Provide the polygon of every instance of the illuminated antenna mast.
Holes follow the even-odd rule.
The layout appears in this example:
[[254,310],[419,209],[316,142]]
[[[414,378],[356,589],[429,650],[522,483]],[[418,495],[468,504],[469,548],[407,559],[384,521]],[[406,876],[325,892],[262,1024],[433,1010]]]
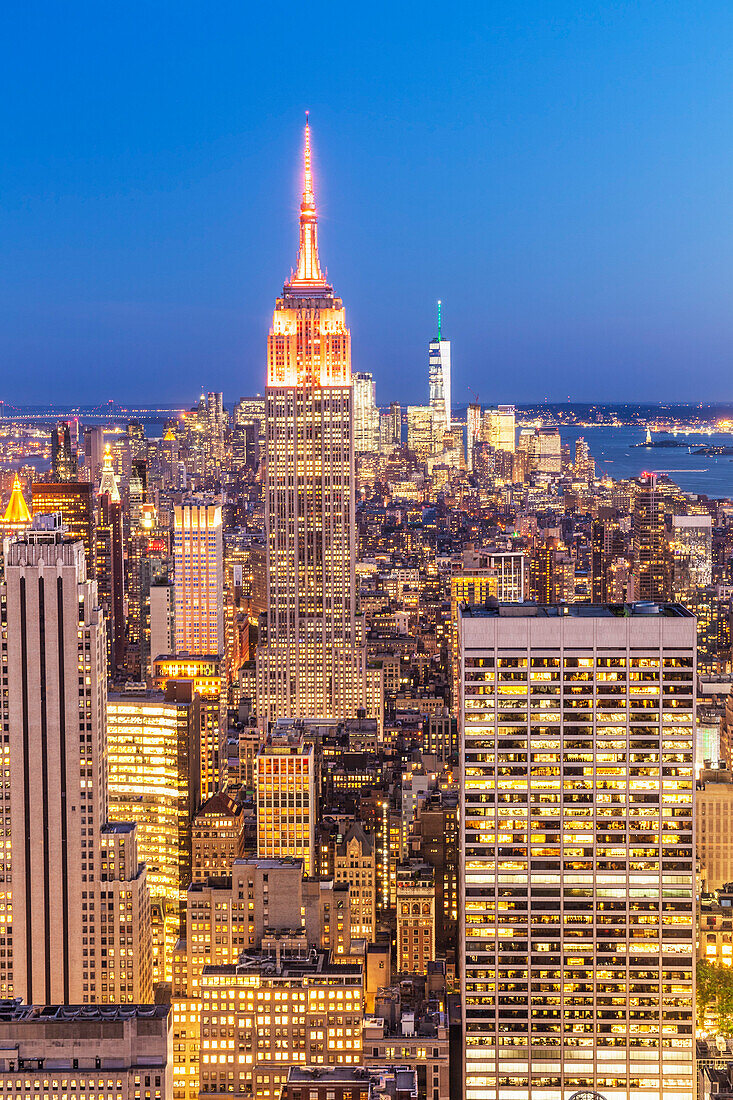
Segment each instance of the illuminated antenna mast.
[[438,341],[440,342],[442,338],[441,333],[441,311],[442,303],[439,299],[437,303],[438,323]]

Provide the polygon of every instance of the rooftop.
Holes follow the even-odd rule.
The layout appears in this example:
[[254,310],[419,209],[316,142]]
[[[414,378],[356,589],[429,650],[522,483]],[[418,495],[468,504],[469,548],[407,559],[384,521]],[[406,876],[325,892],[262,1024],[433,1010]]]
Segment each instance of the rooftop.
[[40,1006],[23,1004],[20,1000],[0,1000],[0,1023],[12,1023],[55,1020],[62,1021],[77,1020],[95,1021],[122,1020],[136,1018],[152,1018],[165,1019],[171,1011],[171,1005],[132,1005],[128,1004],[110,1005],[62,1005]]
[[542,605],[530,603],[510,604],[489,603],[481,605],[462,604],[460,608],[462,615],[473,618],[530,618],[543,617],[548,618],[566,616],[577,618],[679,617],[692,618],[692,613],[681,604],[667,603],[659,604],[648,601],[640,601],[635,603],[599,605],[595,604],[568,604]]
[[203,971],[204,977],[233,977],[259,972],[262,976],[287,980],[305,977],[329,977],[346,979],[349,983],[356,982],[361,984],[363,974],[361,964],[333,962],[330,951],[311,948],[307,955],[283,953],[278,961],[277,953],[271,953],[266,951],[242,953],[237,964],[217,965],[205,965]]

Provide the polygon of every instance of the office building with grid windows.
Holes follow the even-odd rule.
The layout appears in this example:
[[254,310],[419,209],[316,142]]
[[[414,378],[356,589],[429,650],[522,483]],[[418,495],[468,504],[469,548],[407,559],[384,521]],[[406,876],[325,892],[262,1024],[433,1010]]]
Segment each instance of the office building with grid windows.
[[694,1092],[694,919],[693,782],[695,619],[680,605],[461,607],[459,618],[461,673],[461,838],[462,988],[465,1035],[465,1094],[468,1100],[562,1100],[577,1091],[596,1091],[609,1100],[687,1100]]

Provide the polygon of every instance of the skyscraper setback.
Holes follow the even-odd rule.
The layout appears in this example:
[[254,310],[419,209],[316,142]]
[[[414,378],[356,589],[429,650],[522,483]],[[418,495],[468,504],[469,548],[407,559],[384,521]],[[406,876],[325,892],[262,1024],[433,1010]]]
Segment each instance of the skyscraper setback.
[[258,652],[259,713],[270,720],[285,716],[347,716],[363,705],[365,691],[364,654],[356,615],[355,582],[354,442],[352,432],[352,390],[350,332],[346,325],[344,307],[321,271],[317,239],[317,218],[311,167],[310,130],[306,123],[298,264],[276,302],[268,344],[267,389],[266,521],[268,606],[266,636]]

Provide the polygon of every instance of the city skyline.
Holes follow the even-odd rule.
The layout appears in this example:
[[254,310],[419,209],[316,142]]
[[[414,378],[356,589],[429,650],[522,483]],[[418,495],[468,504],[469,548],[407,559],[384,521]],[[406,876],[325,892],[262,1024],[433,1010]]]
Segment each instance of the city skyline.
[[[246,24],[246,37],[278,35],[275,60],[239,65],[242,17],[227,10],[231,42],[192,25],[190,13],[177,13],[173,43],[167,21],[148,20],[148,37],[130,44],[128,28],[76,13],[39,31],[18,13],[8,29],[7,102],[11,104],[2,221],[8,276],[2,298],[0,350],[15,404],[77,392],[106,401],[110,382],[124,374],[131,399],[148,395],[151,376],[167,399],[180,399],[200,386],[241,393],[260,389],[270,287],[290,229],[281,213],[295,209],[297,193],[284,149],[290,147],[307,106],[318,129],[314,152],[332,274],[352,306],[351,321],[358,350],[353,369],[396,380],[390,399],[420,400],[424,344],[432,335],[435,300],[444,301],[446,334],[453,343],[454,401],[470,401],[469,387],[498,401],[556,399],[647,400],[660,391],[671,400],[725,399],[732,338],[727,295],[730,225],[725,213],[730,92],[720,45],[727,37],[730,16],[721,5],[704,4],[705,14],[614,12],[565,2],[548,22],[538,8],[452,21],[448,33],[432,7],[421,29],[394,12],[387,27],[363,27],[357,14],[314,37],[308,77],[294,97],[288,76],[300,54],[297,29],[276,27],[267,13]],[[217,81],[200,65],[207,48],[220,69]],[[71,49],[79,77],[58,62]],[[358,31],[361,54],[340,48]]]
[[[0,98],[9,111],[6,202],[0,213],[8,269],[0,313],[0,646],[0,1100],[692,1100],[733,1099],[733,403],[702,404],[704,387],[727,387],[733,328],[726,295],[725,140],[725,20],[658,6],[486,5],[477,14],[396,6],[275,13],[225,3],[209,10],[149,8],[141,34],[134,12],[75,5],[60,19],[10,15]],[[297,164],[297,233],[285,191]],[[33,83],[22,68],[34,27]],[[667,403],[632,401],[649,387]],[[600,391],[584,404],[575,386]]]

